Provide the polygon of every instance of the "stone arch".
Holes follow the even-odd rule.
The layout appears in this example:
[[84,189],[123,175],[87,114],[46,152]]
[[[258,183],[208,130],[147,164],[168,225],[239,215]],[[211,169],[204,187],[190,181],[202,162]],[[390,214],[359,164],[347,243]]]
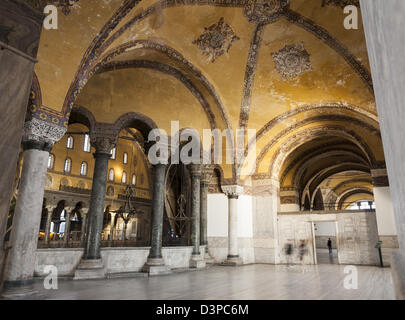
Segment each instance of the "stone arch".
[[[323,137],[332,136],[343,137],[358,146],[359,148],[367,158],[371,167],[377,163],[368,145],[364,142],[362,138],[355,133],[340,126],[331,126],[321,126],[305,130],[298,133],[289,138],[283,146],[278,148],[270,163],[269,170],[269,175],[274,179],[278,180],[279,178],[281,167],[284,162],[293,151],[301,145],[318,137]],[[264,149],[258,159],[259,165],[262,160],[266,151],[276,142],[274,138]]]
[[[274,118],[268,122],[260,129],[258,131],[255,137],[256,141],[265,136],[266,133],[273,128],[278,124],[288,119],[301,113],[306,112],[313,110],[331,109],[332,110],[348,110],[353,112],[359,116],[363,116],[370,120],[374,123],[376,129],[379,128],[377,116],[358,107],[353,105],[348,105],[336,102],[329,102],[331,103],[316,104],[306,105],[292,110],[279,115]],[[254,143],[253,138],[248,144],[245,150],[245,156],[247,153],[252,143]]]
[[136,112],[129,112],[120,116],[115,122],[112,126],[113,133],[117,138],[122,129],[128,128],[134,128],[140,131],[145,141],[147,141],[148,137],[150,131],[154,129],[158,129],[158,127],[154,121],[148,117],[140,113]]
[[92,133],[95,129],[96,125],[96,121],[94,116],[93,113],[86,108],[82,106],[75,105],[72,109],[70,113],[69,119],[69,124],[78,123],[85,125],[89,130]]
[[336,201],[336,208],[337,210],[341,210],[343,206],[343,204],[347,198],[355,194],[365,194],[369,195],[374,196],[373,192],[371,190],[364,188],[352,188],[347,190],[340,195],[338,197]]

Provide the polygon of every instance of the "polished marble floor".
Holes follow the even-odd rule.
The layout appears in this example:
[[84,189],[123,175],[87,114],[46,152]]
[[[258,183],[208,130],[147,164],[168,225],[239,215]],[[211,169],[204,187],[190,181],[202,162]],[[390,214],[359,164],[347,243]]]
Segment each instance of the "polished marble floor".
[[43,286],[43,280],[37,280],[35,285],[40,294],[35,296],[30,299],[108,299],[119,300],[130,299],[181,300],[206,299],[221,300],[244,299],[349,299],[394,299],[394,292],[390,269],[384,268],[361,266],[357,266],[358,274],[358,289],[345,289],[344,285],[345,271],[344,266],[323,264],[312,266],[304,266],[296,265],[288,267],[284,265],[271,265],[257,264],[237,267],[214,266],[202,271],[179,272],[163,276],[151,277],[125,278],[102,280],[87,280],[83,281],[63,280],[58,280],[58,290],[45,290]]
[[320,264],[338,264],[338,260],[337,251],[336,249],[333,249],[331,254],[330,254],[328,249],[318,248],[316,249],[317,259],[317,263]]

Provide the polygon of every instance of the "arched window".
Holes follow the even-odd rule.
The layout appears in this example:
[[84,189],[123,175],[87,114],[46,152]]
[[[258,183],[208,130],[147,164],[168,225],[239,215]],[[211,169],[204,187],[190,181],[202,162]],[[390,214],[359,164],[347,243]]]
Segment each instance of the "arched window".
[[109,181],[113,181],[115,180],[115,176],[114,169],[111,168],[109,171]]
[[88,166],[87,162],[82,162],[81,166],[80,173],[82,176],[87,176]]
[[128,163],[128,154],[125,152],[124,151],[123,158],[123,163],[126,164]]
[[64,165],[64,172],[66,173],[70,173],[72,168],[72,162],[71,158],[66,158]]
[[91,152],[91,149],[90,138],[89,134],[85,134],[84,138],[84,142],[83,149],[85,152]]
[[125,184],[127,183],[127,175],[125,171],[123,171],[122,176],[122,183]]
[[49,169],[53,169],[54,168],[55,156],[52,154],[50,154],[48,160],[47,168]]
[[71,149],[73,149],[74,141],[72,136],[68,136],[67,139],[67,141],[66,148]]
[[111,159],[114,160],[116,159],[116,148],[114,147],[111,151]]
[[136,183],[136,176],[134,173],[132,176],[132,185],[134,185],[135,187]]

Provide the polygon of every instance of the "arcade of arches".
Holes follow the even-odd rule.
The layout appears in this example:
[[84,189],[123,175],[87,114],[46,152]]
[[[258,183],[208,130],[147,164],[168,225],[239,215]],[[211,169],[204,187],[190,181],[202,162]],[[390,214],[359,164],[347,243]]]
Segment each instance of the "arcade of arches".
[[[166,273],[178,268],[205,269],[208,263],[232,266],[255,263],[282,264],[287,262],[284,248],[288,242],[297,247],[304,240],[309,249],[304,263],[316,264],[317,237],[332,237],[337,247],[338,263],[379,266],[380,262],[376,245],[381,240],[383,263],[390,267],[392,253],[403,250],[403,232],[397,226],[401,212],[393,205],[383,145],[384,133],[380,126],[364,27],[361,20],[358,30],[345,30],[342,4],[352,4],[362,11],[358,1],[316,0],[166,0],[54,1],[59,9],[58,30],[43,30],[41,11],[49,0],[2,0],[0,4],[0,86],[1,134],[0,267],[4,293],[30,286],[35,276],[44,276],[44,265],[57,265],[60,275],[82,279],[105,278],[112,274],[145,272],[151,275]],[[174,136],[172,121],[178,121],[180,132],[189,127],[202,137],[204,129],[219,130],[255,129],[254,139],[246,135],[243,147],[246,158],[256,160],[238,164],[150,164],[148,153],[153,144],[148,138],[150,131],[159,128]],[[328,234],[314,227],[321,221],[334,222],[336,233]],[[212,143],[204,140],[203,154],[208,153]],[[394,278],[399,289],[404,270]]]

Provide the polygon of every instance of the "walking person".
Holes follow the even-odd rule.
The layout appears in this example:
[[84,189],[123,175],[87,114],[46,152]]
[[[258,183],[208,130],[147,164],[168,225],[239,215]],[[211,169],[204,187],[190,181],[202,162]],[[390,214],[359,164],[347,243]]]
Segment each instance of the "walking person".
[[298,247],[299,252],[299,256],[300,262],[302,266],[302,271],[304,274],[305,269],[304,268],[304,256],[306,255],[307,251],[306,243],[305,240],[301,240],[301,242],[299,248]]
[[292,256],[293,251],[293,247],[291,243],[292,242],[288,242],[285,246],[285,252],[287,260],[287,268],[290,268]]
[[332,242],[330,237],[327,242],[327,244],[329,251],[330,256],[332,253]]

